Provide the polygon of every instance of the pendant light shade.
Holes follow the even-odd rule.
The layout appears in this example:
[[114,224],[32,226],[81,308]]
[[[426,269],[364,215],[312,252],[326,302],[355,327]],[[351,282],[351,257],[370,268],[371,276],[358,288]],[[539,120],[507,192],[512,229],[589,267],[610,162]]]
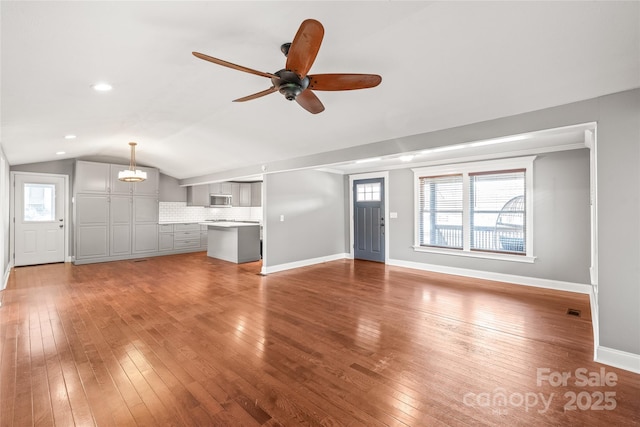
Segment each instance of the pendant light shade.
[[147,173],[143,171],[136,169],[135,154],[135,146],[138,145],[134,142],[130,142],[129,144],[131,148],[130,166],[128,170],[119,171],[118,176],[119,181],[132,182],[139,182],[143,181],[147,179]]

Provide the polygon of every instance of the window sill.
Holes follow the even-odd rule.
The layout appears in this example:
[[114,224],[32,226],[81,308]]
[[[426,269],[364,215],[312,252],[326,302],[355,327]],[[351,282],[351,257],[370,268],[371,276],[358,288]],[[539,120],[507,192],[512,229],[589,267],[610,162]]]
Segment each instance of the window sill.
[[483,252],[456,250],[441,248],[435,248],[419,246],[414,245],[413,248],[415,252],[433,253],[438,254],[460,256],[464,257],[488,259],[513,262],[530,263],[534,263],[536,258],[535,256],[527,256],[496,253]]

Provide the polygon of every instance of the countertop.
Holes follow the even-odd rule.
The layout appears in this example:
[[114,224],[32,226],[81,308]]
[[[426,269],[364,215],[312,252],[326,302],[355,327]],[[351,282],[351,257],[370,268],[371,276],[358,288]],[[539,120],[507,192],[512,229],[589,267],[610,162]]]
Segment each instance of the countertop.
[[247,222],[243,222],[221,221],[208,221],[206,222],[201,222],[198,224],[205,225],[211,227],[230,228],[241,227],[245,227],[260,226],[260,224],[256,222],[255,223]]

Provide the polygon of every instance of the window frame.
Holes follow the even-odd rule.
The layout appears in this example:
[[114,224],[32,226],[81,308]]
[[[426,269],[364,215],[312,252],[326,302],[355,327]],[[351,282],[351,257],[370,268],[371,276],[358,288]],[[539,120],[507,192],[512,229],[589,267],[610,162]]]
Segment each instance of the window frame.
[[[443,254],[475,258],[480,258],[530,263],[535,262],[533,239],[534,210],[533,203],[533,164],[536,156],[521,157],[462,163],[431,166],[412,169],[414,176],[414,236],[413,249],[417,252]],[[526,240],[525,255],[517,254],[470,249],[470,181],[469,174],[492,172],[498,173],[511,171],[518,169],[525,169],[525,232]],[[451,175],[463,174],[463,249],[458,249],[427,246],[420,246],[420,177]]]

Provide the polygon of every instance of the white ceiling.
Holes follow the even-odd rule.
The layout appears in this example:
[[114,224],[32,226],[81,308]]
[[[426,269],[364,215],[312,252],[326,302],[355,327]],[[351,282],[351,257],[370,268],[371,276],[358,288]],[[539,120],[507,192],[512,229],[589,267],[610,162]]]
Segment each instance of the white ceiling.
[[[129,141],[138,141],[137,163],[158,167],[163,173],[183,179],[442,129],[502,117],[608,94],[640,86],[640,2],[401,2],[397,1],[315,2],[221,2],[213,1],[19,2],[1,1],[1,144],[10,165],[93,156],[119,157],[128,162]],[[324,41],[310,74],[340,72],[381,74],[383,80],[379,87],[359,91],[316,92],[327,110],[314,116],[276,93],[243,104],[231,100],[271,87],[268,79],[215,65],[191,56],[193,50],[262,71],[274,72],[284,67],[286,58],[278,51],[281,44],[292,40],[302,20],[314,17],[326,27]],[[97,93],[89,86],[103,80],[115,87],[110,93]],[[75,140],[64,140],[66,134],[78,135]]]

